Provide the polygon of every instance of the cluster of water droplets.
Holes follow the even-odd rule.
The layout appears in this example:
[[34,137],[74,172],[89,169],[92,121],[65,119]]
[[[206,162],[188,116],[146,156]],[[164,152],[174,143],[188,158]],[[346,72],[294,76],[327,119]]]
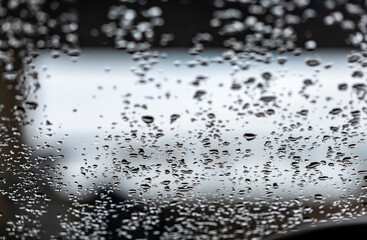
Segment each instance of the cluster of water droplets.
[[[110,7],[107,13],[108,21],[89,33],[94,37],[102,34],[111,39],[121,55],[128,53],[129,63],[117,65],[131,73],[130,82],[112,86],[108,81],[99,80],[99,86],[90,86],[88,82],[81,83],[90,98],[69,104],[68,93],[64,93],[65,103],[57,110],[68,118],[59,119],[52,116],[48,102],[43,102],[40,92],[54,78],[46,66],[41,68],[37,62],[39,58],[55,61],[66,59],[74,64],[81,64],[88,52],[81,49],[78,39],[78,13],[74,1],[10,0],[0,2],[0,51],[1,74],[0,119],[1,158],[0,167],[0,231],[3,236],[12,238],[119,239],[262,239],[278,233],[283,233],[303,224],[317,224],[324,221],[341,221],[366,215],[367,154],[365,147],[366,108],[367,24],[366,4],[327,0],[321,5],[328,10],[320,25],[339,27],[346,35],[346,42],[354,49],[341,51],[343,58],[336,59],[332,53],[318,49],[318,43],[310,37],[300,45],[297,28],[316,18],[318,13],[308,1],[263,0],[213,1],[214,10],[208,24],[210,31],[197,33],[192,40],[192,47],[177,55],[165,47],[176,38],[172,32],[157,34],[156,29],[165,25],[164,10],[160,5],[147,7],[139,0],[139,9],[130,6],[136,1],[122,1]],[[207,50],[205,45],[221,37],[224,50]],[[106,79],[117,69],[100,63]],[[113,112],[105,102],[111,96],[119,112]],[[76,125],[84,112],[95,119]],[[73,89],[75,83],[65,80]]]

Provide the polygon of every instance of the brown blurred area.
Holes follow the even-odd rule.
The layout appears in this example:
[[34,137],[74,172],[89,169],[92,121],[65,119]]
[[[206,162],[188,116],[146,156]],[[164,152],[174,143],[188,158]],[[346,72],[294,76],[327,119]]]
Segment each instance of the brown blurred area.
[[[5,72],[5,66],[1,64],[0,69],[1,73],[0,78],[0,151],[0,165],[1,173],[0,177],[1,181],[0,186],[1,191],[0,198],[0,212],[2,213],[2,217],[0,217],[0,235],[6,235],[6,222],[14,216],[14,206],[6,193],[18,181],[15,173],[16,169],[13,169],[20,165],[14,163],[16,160],[21,158],[18,149],[21,142],[20,126],[14,117],[14,113],[15,107],[22,103],[16,100],[15,96],[21,93],[16,89],[17,81],[10,81],[4,78]],[[11,72],[20,76],[22,71],[22,59],[16,56],[16,61],[12,63],[14,70]],[[15,56],[17,53],[12,50],[6,51],[9,57]],[[12,171],[7,170],[12,168]]]

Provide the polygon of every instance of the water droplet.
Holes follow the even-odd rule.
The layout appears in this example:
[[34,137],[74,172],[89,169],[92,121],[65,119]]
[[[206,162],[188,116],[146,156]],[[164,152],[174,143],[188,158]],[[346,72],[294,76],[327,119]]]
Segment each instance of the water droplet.
[[145,123],[150,124],[154,122],[154,117],[149,115],[146,115],[142,116],[142,119]]
[[255,139],[256,138],[256,134],[250,133],[246,133],[243,135],[244,137],[247,141],[251,141]]

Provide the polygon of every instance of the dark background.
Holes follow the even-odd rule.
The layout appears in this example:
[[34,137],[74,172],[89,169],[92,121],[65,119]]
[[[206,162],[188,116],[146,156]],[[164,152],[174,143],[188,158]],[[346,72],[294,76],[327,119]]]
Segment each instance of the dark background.
[[[137,1],[141,3],[122,3],[131,8],[137,10],[146,9],[153,6],[160,6],[162,10],[165,23],[162,27],[157,27],[156,31],[156,35],[169,32],[175,34],[175,39],[167,45],[170,47],[189,47],[193,46],[192,39],[198,32],[207,32],[213,34],[213,41],[204,44],[205,46],[214,47],[222,47],[224,39],[229,37],[218,35],[217,30],[210,27],[209,22],[212,17],[213,11],[220,9],[237,8],[243,12],[244,17],[248,16],[247,8],[250,4],[232,3],[227,3],[221,8],[214,7],[212,0],[174,0],[158,1],[154,0],[152,1]],[[317,14],[316,18],[307,21],[297,25],[293,25],[297,32],[298,36],[297,42],[299,46],[303,46],[304,42],[310,39],[317,41],[318,47],[324,47],[331,48],[348,46],[346,39],[349,33],[336,25],[330,26],[324,26],[323,21],[324,17],[334,11],[340,11],[348,20],[357,18],[345,12],[345,4],[341,4],[331,11],[325,7],[324,1],[312,0],[309,6],[303,9],[296,9],[293,14],[302,14],[304,9],[309,8],[316,10]],[[79,27],[78,31],[80,43],[82,47],[93,47],[108,46],[113,47],[113,40],[101,35],[97,37],[92,37],[90,33],[92,29],[99,29],[101,25],[108,22],[107,13],[110,6],[115,5],[121,5],[120,1],[108,0],[80,0],[76,2],[79,15]],[[239,39],[244,39],[246,33],[242,33],[231,36]],[[159,46],[157,38],[152,46]],[[346,1],[350,3],[354,2],[361,3],[361,1]],[[265,16],[256,16],[261,20]]]

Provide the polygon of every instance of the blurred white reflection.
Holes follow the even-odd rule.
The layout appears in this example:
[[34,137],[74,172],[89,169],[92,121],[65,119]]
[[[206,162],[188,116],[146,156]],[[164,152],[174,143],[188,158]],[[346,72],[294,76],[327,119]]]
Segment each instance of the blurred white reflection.
[[[357,171],[366,168],[364,163],[348,167],[321,165],[315,171],[304,168],[311,163],[325,160],[329,140],[322,142],[322,136],[332,131],[328,127],[343,124],[341,118],[326,117],[335,104],[346,105],[350,99],[350,91],[338,92],[338,84],[346,80],[351,81],[349,68],[346,62],[346,51],[326,51],[311,53],[311,57],[317,57],[323,61],[317,68],[306,67],[304,56],[298,57],[290,56],[284,67],[276,63],[269,64],[249,62],[249,70],[240,70],[235,73],[233,67],[227,62],[220,64],[211,62],[209,66],[188,67],[186,63],[196,59],[181,49],[166,51],[167,58],[159,58],[158,62],[147,74],[145,84],[139,83],[139,77],[131,70],[138,67],[128,54],[114,50],[85,49],[76,62],[65,56],[53,60],[49,52],[43,52],[37,60],[37,68],[41,70],[39,76],[41,87],[34,97],[39,106],[27,116],[35,122],[25,127],[27,142],[34,147],[49,144],[54,150],[42,151],[38,154],[64,155],[54,161],[54,166],[62,175],[51,173],[54,178],[54,187],[63,193],[89,194],[87,190],[104,186],[119,190],[125,197],[130,189],[137,189],[150,177],[152,187],[145,193],[153,198],[159,193],[172,194],[186,181],[194,193],[207,194],[235,193],[235,197],[250,199],[267,196],[268,192],[285,199],[298,197],[313,198],[315,194],[321,194],[328,199],[334,199],[351,194],[357,194],[360,190],[354,181],[344,181],[347,177],[358,178]],[[259,78],[264,71],[270,71],[274,77],[264,95],[277,96],[278,106],[268,103],[269,108],[275,109],[275,114],[261,118],[247,114],[237,114],[245,110],[230,111],[230,106],[237,101],[255,103],[263,95],[254,85],[237,91],[231,90],[232,81],[242,82],[251,77]],[[264,143],[273,131],[282,132],[275,122],[290,126],[290,121],[306,123],[302,127],[315,126],[315,131],[300,131],[301,127],[291,132],[284,131],[284,136],[309,137],[309,142],[304,139],[288,143],[302,159],[297,173],[291,166],[292,159],[279,157],[264,150]],[[318,87],[310,86],[304,93],[317,100],[306,120],[301,121],[297,118],[283,118],[287,114],[310,108],[310,100],[299,94],[306,78],[318,79]],[[219,136],[230,143],[226,148],[217,147],[219,142],[203,121],[191,122],[191,118],[199,119],[209,113],[215,113],[215,118],[223,121]],[[158,133],[157,129],[146,125],[140,118],[144,115],[152,115],[164,135],[155,142],[147,142],[147,148],[140,139],[141,134]],[[130,161],[132,166],[145,165],[151,169],[142,169],[130,177],[118,169],[114,163],[123,159]],[[172,175],[174,171],[166,161],[174,156],[178,159],[185,159],[185,166],[177,168],[178,174],[188,169],[185,181],[179,181]],[[359,160],[367,157],[362,144],[351,150],[343,145],[341,152],[359,155]],[[221,50],[209,50],[200,57],[213,60],[221,54]],[[149,159],[131,158],[130,153],[137,152],[142,146]],[[229,155],[222,155],[218,160],[209,149],[227,150]],[[242,135],[247,132],[258,134],[254,141],[246,141]],[[208,93],[199,101],[193,97],[197,90],[204,90]],[[165,152],[161,150],[170,150],[178,142],[183,143],[180,151]],[[200,142],[206,137],[210,137],[211,146],[205,149]],[[206,78],[196,87],[191,84],[199,75]],[[132,130],[136,130],[138,138],[126,141]],[[207,165],[201,163],[207,155],[215,161]],[[171,181],[170,191],[165,191],[163,181]],[[363,102],[353,102],[354,111],[362,106]],[[180,114],[179,118],[171,124],[171,114]],[[282,143],[271,142],[275,151]],[[326,100],[327,96],[333,99],[329,109]],[[304,152],[296,152],[301,145],[306,145]],[[180,60],[182,64],[175,67],[175,60]],[[323,68],[330,62],[333,66],[329,69]],[[170,169],[172,174],[165,174],[164,169]],[[321,127],[326,132],[319,137]],[[204,137],[197,139],[200,130]],[[279,187],[268,189],[276,183]],[[246,153],[246,149],[251,149],[251,153]]]

